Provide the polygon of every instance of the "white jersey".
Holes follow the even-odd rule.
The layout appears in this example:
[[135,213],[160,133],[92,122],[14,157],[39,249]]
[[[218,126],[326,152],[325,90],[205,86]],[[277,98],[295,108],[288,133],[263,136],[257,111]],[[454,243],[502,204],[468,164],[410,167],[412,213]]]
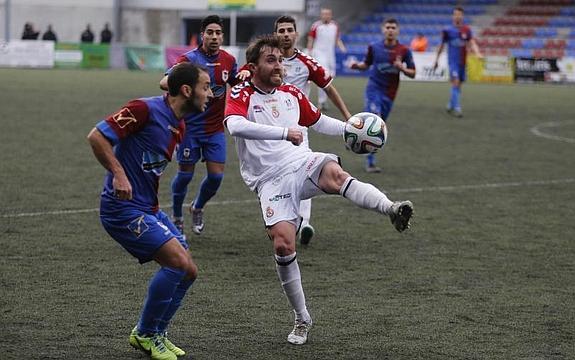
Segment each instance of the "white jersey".
[[324,23],[321,21],[315,21],[312,25],[308,34],[310,36],[314,39],[313,46],[313,51],[315,56],[321,53],[325,54],[329,56],[335,56],[335,48],[337,41],[339,37],[339,27],[335,21],[331,21],[328,23]]
[[[283,84],[270,93],[266,93],[258,89],[248,81],[233,87],[226,102],[225,121],[233,121],[230,116],[240,116],[252,122],[260,124],[291,128],[302,126],[308,127],[316,123],[322,115],[319,111],[296,86],[288,84]],[[301,166],[301,162],[307,158],[311,151],[307,146],[296,146],[285,140],[253,140],[235,137],[237,151],[240,162],[240,172],[245,183],[252,191],[256,191],[259,184],[294,166]]]
[[309,96],[309,81],[314,82],[319,87],[323,89],[331,83],[333,79],[329,71],[327,71],[316,59],[296,49],[294,55],[288,58],[284,58],[282,64],[286,72],[284,79],[285,82],[292,84],[299,88],[307,96]]

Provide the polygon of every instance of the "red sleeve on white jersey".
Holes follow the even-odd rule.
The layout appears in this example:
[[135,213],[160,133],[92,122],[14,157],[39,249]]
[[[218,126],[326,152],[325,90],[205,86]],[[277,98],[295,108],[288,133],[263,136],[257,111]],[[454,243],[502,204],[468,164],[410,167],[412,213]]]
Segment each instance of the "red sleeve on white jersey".
[[299,125],[308,127],[313,125],[320,119],[321,113],[309,100],[303,93],[300,89],[295,86],[290,84],[286,84],[281,86],[278,90],[287,92],[296,98],[298,102],[300,111]]
[[247,119],[250,100],[251,94],[253,94],[253,90],[249,84],[249,82],[244,82],[233,87],[229,93],[227,98],[224,119],[231,115],[236,115],[241,116]]
[[309,71],[309,80],[315,83],[319,88],[324,88],[330,84],[332,80],[332,76],[316,59],[310,56],[300,52],[298,52],[298,58],[305,64]]
[[105,119],[106,123],[111,127],[120,139],[124,138],[131,134],[135,133],[142,129],[149,120],[149,110],[147,105],[144,101],[138,100],[132,100],[119,111],[109,116]]
[[310,36],[315,39],[317,35],[317,27],[319,23],[320,22],[314,22],[312,25],[308,34],[308,36]]

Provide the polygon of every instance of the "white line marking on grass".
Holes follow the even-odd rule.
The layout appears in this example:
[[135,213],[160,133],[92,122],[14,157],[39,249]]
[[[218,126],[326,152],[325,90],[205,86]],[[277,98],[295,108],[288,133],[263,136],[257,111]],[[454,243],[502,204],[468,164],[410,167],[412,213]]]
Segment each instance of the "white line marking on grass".
[[548,134],[541,130],[551,128],[558,127],[573,123],[573,121],[565,121],[561,122],[548,122],[539,124],[531,128],[530,132],[537,136],[552,140],[566,142],[571,143],[575,143],[575,138],[570,138],[554,135]]
[[[563,179],[513,182],[476,184],[466,185],[438,186],[384,190],[389,193],[405,193],[447,191],[472,190],[494,188],[492,189],[514,187],[541,186],[575,183],[575,178],[567,178]],[[75,214],[97,212],[99,208],[90,208],[92,209],[60,210],[22,213],[8,214],[0,214],[0,218],[10,218],[33,217],[51,215],[58,215]],[[258,199],[245,199],[243,200],[235,200],[213,201],[208,203],[209,206],[217,206],[235,204],[257,203]],[[315,198],[339,198],[339,196],[327,195],[323,195]],[[172,206],[170,204],[163,208]]]

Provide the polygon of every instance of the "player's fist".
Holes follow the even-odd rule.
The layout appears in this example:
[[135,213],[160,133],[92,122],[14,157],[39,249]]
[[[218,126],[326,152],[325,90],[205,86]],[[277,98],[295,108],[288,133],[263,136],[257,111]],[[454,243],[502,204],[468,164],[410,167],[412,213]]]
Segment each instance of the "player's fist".
[[294,128],[289,128],[287,133],[286,140],[291,142],[292,144],[297,146],[301,144],[303,141],[303,134],[301,130]]

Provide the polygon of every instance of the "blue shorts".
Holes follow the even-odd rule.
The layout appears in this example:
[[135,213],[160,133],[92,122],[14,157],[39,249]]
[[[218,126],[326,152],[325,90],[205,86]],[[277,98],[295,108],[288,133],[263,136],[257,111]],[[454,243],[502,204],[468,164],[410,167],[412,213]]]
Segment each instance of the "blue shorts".
[[100,215],[101,223],[110,236],[115,240],[131,254],[138,259],[141,264],[153,260],[154,254],[161,246],[174,237],[180,242],[185,249],[189,247],[184,238],[163,211],[159,211],[153,215],[136,209],[119,211],[112,216],[108,214],[104,215]]
[[365,102],[363,111],[369,112],[377,114],[385,121],[386,121],[391,111],[393,104],[393,100],[379,92],[372,91],[366,92],[365,97]]
[[224,132],[219,132],[211,135],[201,136],[197,137],[186,135],[178,147],[177,154],[177,162],[183,164],[194,164],[201,160],[219,163],[226,163],[226,138]]
[[459,79],[460,82],[464,82],[466,79],[466,75],[465,66],[453,65],[449,65],[449,77],[451,81],[455,79]]

